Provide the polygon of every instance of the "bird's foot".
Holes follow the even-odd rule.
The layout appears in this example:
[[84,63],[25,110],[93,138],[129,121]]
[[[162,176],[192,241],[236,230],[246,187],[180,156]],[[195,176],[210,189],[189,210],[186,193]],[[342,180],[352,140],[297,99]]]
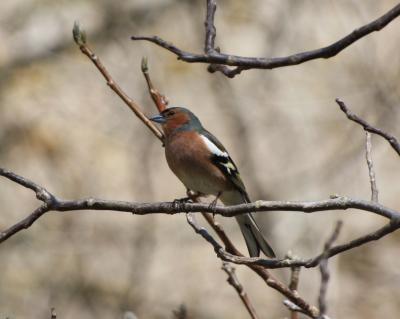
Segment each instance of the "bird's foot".
[[192,199],[189,197],[182,197],[184,198],[174,199],[172,203],[174,207],[178,209],[179,210],[183,211],[184,204],[187,203],[193,203]]

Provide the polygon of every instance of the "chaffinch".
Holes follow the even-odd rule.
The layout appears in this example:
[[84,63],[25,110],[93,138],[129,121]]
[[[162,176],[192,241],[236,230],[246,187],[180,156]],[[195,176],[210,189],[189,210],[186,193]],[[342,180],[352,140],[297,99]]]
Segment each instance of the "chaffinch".
[[[158,115],[149,119],[161,124],[165,135],[165,154],[169,167],[185,186],[189,190],[202,194],[218,196],[225,205],[233,205],[251,202],[235,164],[224,147],[219,140],[204,128],[198,118],[188,109],[180,107],[172,107],[164,110]],[[266,256],[275,257],[274,252],[261,233],[259,228],[251,214],[244,214],[236,217],[251,257],[256,257],[260,255],[260,249]]]

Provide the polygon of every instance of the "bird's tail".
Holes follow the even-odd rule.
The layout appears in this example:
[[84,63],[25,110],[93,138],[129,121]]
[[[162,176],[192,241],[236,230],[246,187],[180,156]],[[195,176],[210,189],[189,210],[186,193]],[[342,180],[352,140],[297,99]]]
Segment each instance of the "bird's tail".
[[[265,239],[262,234],[251,213],[236,216],[236,219],[240,227],[240,229],[244,237],[250,256],[251,257],[258,257],[261,251],[267,256],[272,258],[276,258],[274,251]],[[234,205],[243,203],[250,202],[247,194],[243,194],[237,191],[233,192],[224,192],[221,197],[221,201],[226,205]]]

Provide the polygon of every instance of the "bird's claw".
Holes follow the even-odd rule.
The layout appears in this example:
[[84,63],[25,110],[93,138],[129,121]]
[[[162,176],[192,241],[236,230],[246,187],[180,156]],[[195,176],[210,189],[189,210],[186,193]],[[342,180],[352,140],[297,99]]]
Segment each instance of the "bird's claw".
[[180,210],[183,210],[183,207],[185,203],[193,203],[192,199],[189,197],[182,197],[184,198],[174,199],[172,203],[174,207]]
[[173,203],[184,203],[193,202],[191,198],[189,197],[182,197],[184,198],[175,199],[174,198]]

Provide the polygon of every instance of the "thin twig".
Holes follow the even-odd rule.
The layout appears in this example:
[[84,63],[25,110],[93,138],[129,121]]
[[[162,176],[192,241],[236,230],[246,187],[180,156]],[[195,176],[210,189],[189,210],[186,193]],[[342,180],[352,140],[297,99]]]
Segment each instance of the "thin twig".
[[328,284],[330,277],[328,266],[328,261],[329,255],[328,253],[331,247],[336,240],[339,235],[342,225],[342,221],[338,221],[332,234],[325,244],[324,248],[323,256],[320,262],[321,283],[318,301],[320,312],[319,319],[324,319],[327,309],[326,295],[327,291]]
[[339,106],[342,111],[346,114],[347,118],[355,122],[363,127],[365,131],[375,134],[379,135],[388,141],[397,154],[400,156],[400,144],[394,136],[382,130],[371,125],[361,118],[355,114],[350,111],[346,105],[341,99],[337,98],[336,97],[336,102]]
[[[297,266],[293,266],[295,267],[291,267],[291,274],[289,288],[293,293],[297,293],[299,281],[301,267]],[[298,310],[293,309],[288,306],[291,312],[291,319],[299,319]],[[298,257],[293,256],[292,252],[290,251],[284,256],[288,259],[298,259]],[[285,302],[284,300],[284,304],[286,305]]]
[[218,66],[209,68],[209,71],[222,71],[226,76],[233,77],[246,69],[270,69],[300,64],[315,59],[323,58],[326,59],[331,58],[358,40],[373,32],[380,30],[400,15],[400,4],[398,4],[386,13],[375,20],[356,29],[352,32],[341,39],[328,46],[283,57],[266,58],[254,57],[246,57],[221,53],[216,50],[212,50],[215,38],[215,32],[212,30],[215,10],[215,1],[207,0],[206,35],[206,44],[205,46],[206,52],[201,54],[191,52],[183,50],[157,36],[132,36],[131,40],[143,40],[151,42],[173,53],[181,60],[191,63],[205,63],[215,65],[235,66],[237,68],[231,69]]
[[366,131],[366,160],[368,168],[370,184],[371,186],[371,201],[378,202],[378,189],[376,183],[376,179],[374,170],[372,157],[371,152],[372,151],[371,134],[370,132]]
[[154,86],[152,83],[149,72],[148,63],[147,58],[143,57],[145,58],[142,58],[141,69],[144,76],[146,80],[150,96],[152,97],[153,101],[159,112],[161,112],[167,108],[168,102],[165,96],[158,92],[158,91]]
[[78,23],[76,22],[73,29],[73,36],[76,43],[79,47],[82,53],[86,55],[93,63],[104,77],[108,85],[125,103],[134,113],[153,133],[160,141],[163,141],[164,137],[163,133],[148,119],[140,109],[140,106],[127,95],[114,80],[97,55],[91,50],[87,44],[86,39],[85,33],[81,29]]
[[252,319],[257,319],[259,318],[256,312],[254,307],[251,302],[241,283],[239,281],[237,277],[235,272],[235,268],[230,265],[229,263],[225,262],[223,262],[222,268],[228,276],[227,282],[235,289],[246,308]]

